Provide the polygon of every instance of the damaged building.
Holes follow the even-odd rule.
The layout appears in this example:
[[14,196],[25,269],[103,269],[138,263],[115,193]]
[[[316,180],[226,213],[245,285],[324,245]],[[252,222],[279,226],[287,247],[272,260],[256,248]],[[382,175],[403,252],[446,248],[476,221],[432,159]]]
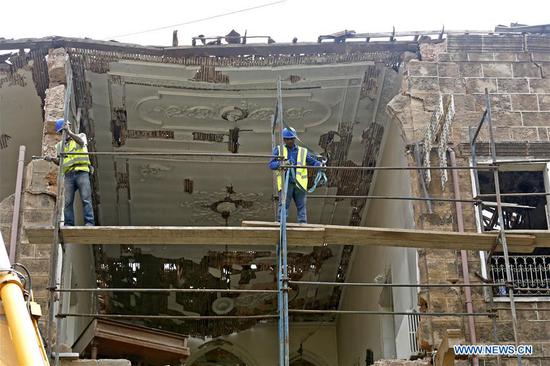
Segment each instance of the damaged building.
[[[0,41],[0,230],[14,260],[29,268],[34,299],[42,306],[41,330],[53,363],[78,364],[77,357],[95,365],[280,365],[279,232],[275,178],[267,166],[272,150],[280,79],[283,121],[296,129],[302,145],[327,159],[327,183],[308,195],[309,226],[293,226],[295,211],[289,216],[287,266],[288,366],[417,365],[550,365],[550,33],[543,27],[501,27],[489,33],[423,32],[363,34],[346,32],[322,37],[315,43],[255,43],[235,35],[225,44],[220,36],[212,45],[195,38],[192,46],[158,47],[60,37]],[[42,157],[55,155],[55,121],[66,116],[86,135],[94,172],[91,176],[96,227],[64,227],[60,221],[58,167]],[[459,357],[452,352],[452,344],[533,344],[533,354],[522,357]]]

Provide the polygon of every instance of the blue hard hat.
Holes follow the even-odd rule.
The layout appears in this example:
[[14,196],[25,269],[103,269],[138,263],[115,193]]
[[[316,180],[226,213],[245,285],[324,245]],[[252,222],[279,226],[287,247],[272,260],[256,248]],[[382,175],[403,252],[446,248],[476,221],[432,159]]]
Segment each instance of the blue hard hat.
[[64,124],[64,119],[57,119],[56,122],[55,127],[56,133],[60,133],[62,131]]
[[283,131],[283,138],[286,139],[294,139],[298,137],[294,128],[290,127],[291,128],[284,128]]

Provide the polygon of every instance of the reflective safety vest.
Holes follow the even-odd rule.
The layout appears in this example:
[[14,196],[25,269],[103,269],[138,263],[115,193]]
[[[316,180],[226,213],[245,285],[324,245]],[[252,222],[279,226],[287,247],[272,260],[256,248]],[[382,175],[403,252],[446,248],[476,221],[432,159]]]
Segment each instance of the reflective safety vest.
[[[88,155],[76,155],[70,155],[64,156],[63,161],[63,172],[64,174],[71,171],[83,171],[90,172],[90,166],[91,164]],[[65,153],[79,153],[77,152],[88,153],[87,145],[81,146],[72,139],[69,139],[65,145],[64,150]],[[61,149],[61,142],[56,143],[56,149],[59,153]]]
[[[296,166],[305,166],[302,168],[295,168],[295,181],[297,185],[305,191],[307,191],[308,181],[308,177],[307,168],[305,168],[307,165],[306,161],[308,152],[306,148],[298,146],[297,161]],[[283,177],[282,170],[277,170],[277,183],[278,191],[281,191],[283,186]],[[288,159],[288,149],[284,147],[283,151],[283,155],[284,159]],[[280,146],[277,146],[278,151],[278,155],[280,155]]]

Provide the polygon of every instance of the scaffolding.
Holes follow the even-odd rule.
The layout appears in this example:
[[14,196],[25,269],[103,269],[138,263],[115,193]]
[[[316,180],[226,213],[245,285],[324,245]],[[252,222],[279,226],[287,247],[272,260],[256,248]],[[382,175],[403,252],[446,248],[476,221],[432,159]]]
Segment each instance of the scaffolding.
[[[447,170],[451,171],[468,170],[475,172],[485,170],[493,173],[495,184],[495,195],[479,195],[470,199],[435,197],[387,196],[309,196],[309,198],[345,198],[371,200],[396,200],[457,203],[467,203],[476,206],[481,213],[481,204],[486,197],[496,197],[496,202],[500,227],[497,238],[489,255],[500,245],[504,254],[506,269],[506,283],[469,283],[469,279],[465,279],[464,283],[371,283],[296,281],[290,279],[288,273],[288,254],[286,202],[290,171],[297,166],[281,164],[279,171],[283,178],[283,186],[279,198],[280,207],[278,228],[279,238],[276,248],[277,258],[277,289],[255,290],[247,289],[183,288],[67,288],[62,278],[63,268],[63,261],[59,261],[61,248],[72,243],[64,241],[62,223],[63,171],[63,157],[74,153],[60,153],[60,166],[58,178],[56,210],[54,214],[52,252],[49,290],[50,298],[50,309],[47,321],[47,343],[48,353],[55,361],[55,366],[60,364],[60,337],[61,321],[68,317],[113,318],[123,319],[144,318],[163,319],[167,318],[189,320],[252,319],[277,319],[278,326],[279,354],[278,365],[288,366],[290,362],[289,335],[290,314],[349,314],[387,316],[400,315],[410,315],[410,313],[393,311],[349,310],[293,309],[289,308],[289,299],[290,285],[317,286],[364,287],[447,288],[451,287],[468,288],[479,287],[483,288],[506,287],[509,298],[514,340],[515,346],[519,344],[517,312],[526,309],[517,309],[514,296],[512,275],[510,271],[509,248],[502,213],[502,197],[510,194],[501,194],[499,183],[499,161],[496,154],[489,94],[486,90],[486,108],[476,129],[471,132],[470,141],[472,160],[471,166],[455,166],[435,167],[413,166],[346,167],[340,166],[306,167],[310,169],[339,170],[405,170],[412,171],[435,170]],[[277,313],[260,315],[181,316],[80,313],[63,312],[63,293],[86,292],[94,294],[106,292],[130,292],[135,293],[158,292],[181,293],[224,293],[277,294]],[[238,154],[181,152],[177,153],[143,152],[89,152],[88,155],[123,156],[128,158],[146,156],[215,157],[226,157],[230,159],[243,157],[272,158],[272,154]],[[496,310],[508,310],[508,308],[498,308],[493,305],[492,291],[487,291],[490,295],[490,311],[482,312],[471,311],[460,313],[436,312],[422,312],[417,315],[429,317],[455,316],[472,318],[477,316],[492,318],[494,327],[493,332],[494,341],[498,342],[496,331]],[[492,164],[485,166],[478,166],[476,154],[476,141],[480,131],[484,124],[488,125]],[[272,120],[273,126],[272,141],[275,146],[275,125],[279,130],[281,155],[284,148],[282,133],[284,127],[281,82],[280,78],[277,85],[277,114]],[[72,88],[70,67],[67,71],[68,79],[65,99],[65,120],[69,117]],[[58,330],[54,341],[53,330],[54,322]],[[65,132],[62,133],[62,148],[65,143]],[[521,365],[522,357],[518,355],[518,364]],[[476,188],[480,187],[476,176],[475,180]],[[548,191],[540,195],[550,195]],[[496,359],[500,366],[500,358]]]

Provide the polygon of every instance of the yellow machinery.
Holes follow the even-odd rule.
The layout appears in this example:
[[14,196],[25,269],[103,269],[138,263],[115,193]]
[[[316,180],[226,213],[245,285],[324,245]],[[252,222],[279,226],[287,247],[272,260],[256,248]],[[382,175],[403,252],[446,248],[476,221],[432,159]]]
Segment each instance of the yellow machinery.
[[37,319],[40,315],[40,309],[38,305],[31,302],[27,303],[24,296],[24,288],[16,272],[12,268],[0,233],[0,366],[42,366],[49,365],[49,363],[38,328]]

